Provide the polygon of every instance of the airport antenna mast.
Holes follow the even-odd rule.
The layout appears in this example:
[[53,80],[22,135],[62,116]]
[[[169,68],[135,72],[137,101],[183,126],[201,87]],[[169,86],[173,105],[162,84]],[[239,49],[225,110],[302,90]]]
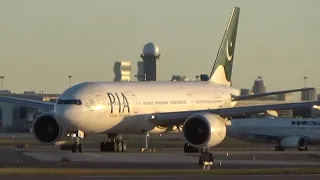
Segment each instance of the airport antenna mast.
[[69,80],[69,89],[71,86],[71,80],[72,76],[70,75],[68,76]]
[[304,80],[305,89],[307,86],[307,77],[305,75]]
[[3,84],[4,76],[0,76],[1,82],[1,95],[3,95]]

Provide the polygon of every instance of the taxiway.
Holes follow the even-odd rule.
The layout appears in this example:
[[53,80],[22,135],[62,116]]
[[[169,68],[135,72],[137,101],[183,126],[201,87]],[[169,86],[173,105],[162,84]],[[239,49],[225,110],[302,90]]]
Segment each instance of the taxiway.
[[[96,168],[119,169],[200,169],[198,162],[199,153],[194,153],[187,154],[180,151],[171,151],[168,149],[164,151],[148,152],[140,152],[136,149],[128,152],[120,153],[102,153],[95,149],[85,149],[85,153],[72,153],[69,151],[61,151],[55,148],[43,147],[27,147],[23,150],[16,150],[15,147],[0,148],[0,167],[43,167],[66,168]],[[274,168],[289,167],[320,167],[320,152],[316,151],[306,151],[308,152],[292,151],[277,152],[271,151],[233,151],[215,151],[215,162],[214,169]],[[279,179],[288,178],[292,180],[306,178],[311,179],[319,179],[320,175],[255,175],[248,176],[214,176],[214,178],[227,180],[238,179],[244,179],[248,180],[257,178],[262,179],[271,179],[275,180]],[[150,179],[150,176],[77,176],[76,179],[90,180],[109,179]],[[212,179],[213,176],[195,176],[191,175],[185,176],[170,176],[164,175],[162,176],[152,176],[152,179]],[[13,180],[17,179],[30,179],[35,180],[44,178],[44,176],[4,176],[0,175],[1,180],[9,178]],[[50,180],[51,178],[65,180],[74,179],[76,176],[46,176],[46,179]],[[61,158],[69,158],[70,162],[65,163],[61,162]]]
[[[64,168],[73,167],[90,168],[95,167],[113,169],[123,168],[130,169],[191,169],[200,168],[198,164],[199,153],[185,153],[177,151],[140,152],[137,150],[131,152],[117,153],[102,153],[95,149],[85,149],[85,153],[72,153],[69,151],[61,151],[56,149],[44,148],[27,148],[23,150],[15,150],[13,146],[12,148],[0,149],[0,166],[14,166],[59,167]],[[291,167],[309,167],[311,166],[320,167],[320,156],[318,151],[306,151],[308,152],[292,151],[277,152],[269,151],[219,151],[214,152],[215,163],[214,168],[234,169],[241,168],[268,168]],[[60,162],[62,158],[66,158],[70,160],[70,162],[64,163]]]
[[55,179],[64,180],[75,180],[73,179],[82,180],[116,180],[120,179],[127,180],[147,180],[151,179],[156,180],[164,180],[162,179],[171,180],[194,180],[192,179],[211,180],[213,179],[218,180],[257,180],[255,179],[264,180],[281,180],[285,179],[296,180],[306,179],[311,180],[318,180],[320,177],[320,175],[314,174],[310,175],[208,175],[194,176],[190,175],[186,176],[185,175],[177,176],[170,176],[166,175],[156,176],[0,176],[1,179],[20,180],[41,180],[45,179],[50,180],[57,180]]

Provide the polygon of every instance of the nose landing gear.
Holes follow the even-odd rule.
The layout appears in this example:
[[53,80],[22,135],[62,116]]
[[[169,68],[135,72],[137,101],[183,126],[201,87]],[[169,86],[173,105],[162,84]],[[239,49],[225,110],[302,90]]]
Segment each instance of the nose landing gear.
[[199,158],[199,165],[202,165],[203,167],[203,169],[210,169],[211,167],[212,165],[213,167],[214,162],[214,158],[213,153],[210,153],[209,151],[210,149],[206,147],[202,147],[204,148],[201,148],[201,154]]
[[80,142],[80,138],[84,138],[84,134],[83,132],[78,130],[79,131],[74,131],[71,135],[71,136],[73,140],[73,142],[71,146],[72,153],[76,153],[78,149],[79,154],[80,153],[84,152],[83,151],[83,146]]

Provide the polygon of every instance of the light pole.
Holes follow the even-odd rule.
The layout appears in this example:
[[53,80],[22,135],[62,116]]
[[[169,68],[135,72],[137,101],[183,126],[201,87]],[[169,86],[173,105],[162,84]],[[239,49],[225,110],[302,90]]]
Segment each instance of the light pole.
[[72,76],[70,75],[68,76],[69,80],[69,87],[71,87],[71,80]]
[[3,95],[3,84],[4,76],[0,76],[1,82],[1,95]]
[[306,89],[307,86],[307,77],[304,77],[304,83]]

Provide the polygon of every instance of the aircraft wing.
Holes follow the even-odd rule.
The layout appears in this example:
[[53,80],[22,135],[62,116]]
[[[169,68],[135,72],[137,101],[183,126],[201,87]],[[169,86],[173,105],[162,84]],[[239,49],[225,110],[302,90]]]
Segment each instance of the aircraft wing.
[[17,104],[21,106],[24,106],[38,109],[49,110],[53,110],[54,108],[55,103],[42,101],[34,100],[19,98],[10,97],[0,96],[0,102],[8,103],[13,104]]
[[226,108],[214,109],[210,109],[190,111],[168,112],[161,112],[155,113],[150,115],[149,120],[150,120],[157,125],[162,126],[182,125],[187,118],[194,114],[207,112],[219,115],[222,117],[229,117],[245,113],[255,113],[264,112],[267,110],[282,110],[286,109],[309,108],[319,108],[316,106],[320,106],[320,101],[303,101],[305,102],[285,103],[280,104],[262,105],[252,106],[240,107]]
[[232,101],[236,101],[243,100],[251,99],[261,97],[273,95],[275,95],[287,93],[302,91],[313,90],[316,88],[302,88],[300,89],[294,89],[290,90],[278,91],[263,93],[247,95],[243,95],[239,96],[231,95]]

